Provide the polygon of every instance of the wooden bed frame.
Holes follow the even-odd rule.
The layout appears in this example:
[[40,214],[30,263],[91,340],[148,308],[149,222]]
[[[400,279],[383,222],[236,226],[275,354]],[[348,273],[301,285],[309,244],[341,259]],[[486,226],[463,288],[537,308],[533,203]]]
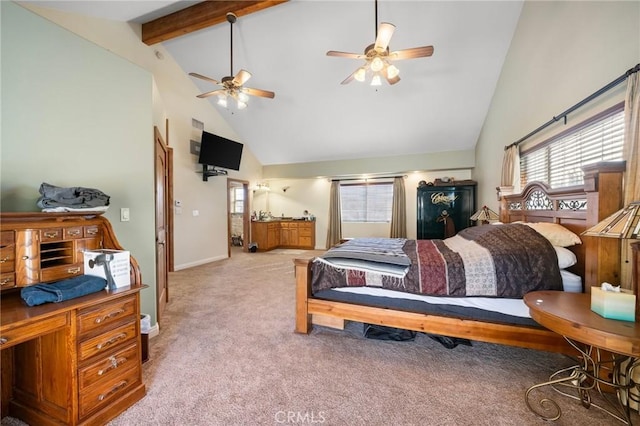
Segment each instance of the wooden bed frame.
[[[313,323],[342,329],[346,320],[380,325],[473,340],[555,352],[572,353],[572,349],[561,336],[547,329],[528,326],[506,324],[419,313],[324,300],[314,298],[311,291],[311,259],[295,259],[296,293],[296,332],[306,334],[310,333]],[[578,234],[599,222],[622,207],[622,178],[625,167],[625,162],[608,163],[604,162],[585,167],[585,182],[583,186],[551,190],[545,184],[535,183],[527,185],[521,194],[504,196],[501,200],[500,211],[501,222],[521,221],[558,223]],[[615,277],[619,275],[619,240],[585,237],[582,244],[571,248],[578,258],[578,263],[570,270],[582,277],[586,290],[602,281],[617,282]]]

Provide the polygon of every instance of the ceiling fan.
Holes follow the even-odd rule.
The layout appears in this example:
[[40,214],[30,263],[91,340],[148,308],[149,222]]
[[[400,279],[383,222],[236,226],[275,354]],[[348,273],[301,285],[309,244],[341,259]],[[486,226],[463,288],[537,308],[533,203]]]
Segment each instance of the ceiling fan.
[[357,59],[364,59],[365,63],[340,83],[347,84],[354,80],[364,82],[368,73],[372,75],[371,85],[376,86],[381,85],[381,77],[384,77],[390,85],[396,84],[400,80],[398,68],[391,63],[392,61],[432,56],[434,50],[434,46],[425,46],[389,52],[389,42],[395,30],[394,24],[383,22],[377,27],[378,14],[377,0],[375,2],[375,11],[376,37],[374,43],[366,47],[363,54],[350,53],[337,51],[328,51],[327,56],[343,57]]
[[223,77],[221,81],[196,73],[189,73],[189,75],[222,86],[222,88],[207,92],[197,95],[198,98],[206,98],[214,95],[218,96],[218,104],[227,108],[227,99],[230,98],[236,100],[238,109],[245,109],[249,99],[248,95],[274,99],[275,93],[270,91],[245,87],[243,86],[251,77],[251,73],[242,69],[233,77],[233,23],[237,21],[237,17],[234,13],[230,12],[226,14],[227,21],[230,23],[231,34],[230,41],[230,76]]

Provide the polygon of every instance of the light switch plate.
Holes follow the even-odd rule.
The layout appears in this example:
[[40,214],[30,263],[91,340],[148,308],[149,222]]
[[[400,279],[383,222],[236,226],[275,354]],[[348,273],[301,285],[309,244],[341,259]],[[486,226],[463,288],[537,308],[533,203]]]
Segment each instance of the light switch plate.
[[120,218],[121,222],[125,222],[130,220],[130,213],[129,208],[121,208],[121,214]]

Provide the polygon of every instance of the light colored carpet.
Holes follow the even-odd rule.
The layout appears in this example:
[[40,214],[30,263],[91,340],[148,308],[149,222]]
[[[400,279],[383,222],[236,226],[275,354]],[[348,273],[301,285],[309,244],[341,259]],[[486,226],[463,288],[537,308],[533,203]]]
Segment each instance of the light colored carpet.
[[[570,362],[565,356],[530,350],[474,342],[473,346],[460,346],[450,350],[420,333],[414,342],[394,342],[371,340],[361,337],[362,325],[353,323],[343,332],[318,327],[309,335],[294,334],[294,293],[293,256],[270,253],[234,253],[232,258],[170,274],[169,292],[171,299],[162,322],[160,334],[150,341],[150,361],[143,366],[148,395],[111,422],[109,426],[150,425],[269,425],[292,424],[355,425],[550,425],[527,410],[523,394],[530,385],[546,380],[552,371]],[[556,425],[616,425],[621,423],[594,408],[585,409],[576,401],[562,397],[547,389],[543,393],[556,399],[564,413]]]
[[268,252],[270,254],[279,254],[294,255],[298,256],[303,255],[308,252],[306,251],[308,250],[294,249],[275,249]]

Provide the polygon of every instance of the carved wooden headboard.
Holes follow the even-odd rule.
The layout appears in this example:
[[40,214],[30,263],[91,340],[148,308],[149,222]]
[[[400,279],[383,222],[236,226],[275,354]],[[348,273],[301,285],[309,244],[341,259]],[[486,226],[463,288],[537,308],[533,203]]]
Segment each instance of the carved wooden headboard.
[[[500,202],[500,220],[505,223],[518,221],[531,222],[550,222],[559,224],[579,235],[584,231],[618,210],[622,207],[622,178],[626,166],[625,162],[602,162],[583,167],[584,175],[584,185],[556,189],[552,189],[542,182],[533,182],[527,185],[520,194],[502,196]],[[620,245],[618,240],[590,237],[581,237],[583,244],[570,247],[578,259],[578,263],[568,270],[581,276],[586,289],[603,281],[619,282]]]

